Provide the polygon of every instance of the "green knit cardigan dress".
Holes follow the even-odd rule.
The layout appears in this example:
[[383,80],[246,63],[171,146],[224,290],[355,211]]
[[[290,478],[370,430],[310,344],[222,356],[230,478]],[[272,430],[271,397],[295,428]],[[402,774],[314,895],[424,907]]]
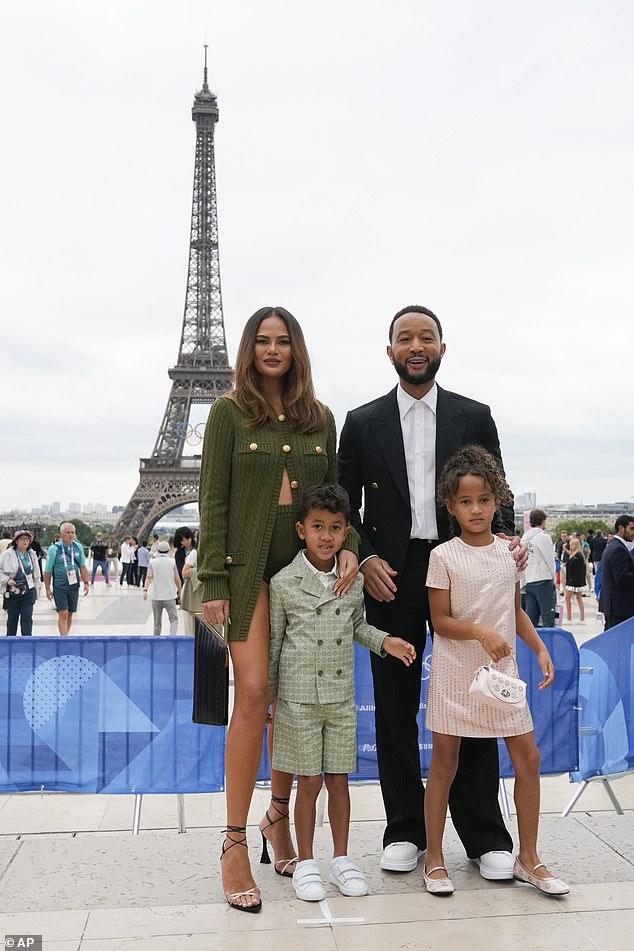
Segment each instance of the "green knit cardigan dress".
[[[337,482],[336,463],[336,427],[332,413],[327,407],[324,427],[312,433],[300,433],[282,414],[276,422],[253,427],[247,426],[247,417],[233,399],[224,395],[212,404],[205,432],[199,491],[200,531],[197,572],[203,583],[202,601],[229,599],[231,623],[228,630],[229,640],[246,640],[267,561],[277,510],[284,468],[288,470],[293,502],[297,507],[302,492],[311,485]],[[343,547],[357,554],[358,550],[358,535],[352,530]]]

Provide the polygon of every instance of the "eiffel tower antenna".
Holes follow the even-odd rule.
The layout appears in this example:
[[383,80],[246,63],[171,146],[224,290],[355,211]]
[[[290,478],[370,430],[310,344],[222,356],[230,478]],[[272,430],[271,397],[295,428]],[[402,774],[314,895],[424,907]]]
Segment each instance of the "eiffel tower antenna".
[[151,457],[140,460],[140,481],[115,528],[119,538],[128,533],[143,539],[160,518],[175,507],[198,500],[200,456],[183,456],[183,450],[192,433],[190,418],[192,405],[209,404],[232,387],[233,373],[228,358],[222,306],[219,258],[214,143],[215,126],[219,118],[217,98],[208,86],[207,44],[204,44],[203,87],[195,93],[191,116],[196,125],[196,141],[187,284],[181,336],[177,363],[167,371],[173,384]]

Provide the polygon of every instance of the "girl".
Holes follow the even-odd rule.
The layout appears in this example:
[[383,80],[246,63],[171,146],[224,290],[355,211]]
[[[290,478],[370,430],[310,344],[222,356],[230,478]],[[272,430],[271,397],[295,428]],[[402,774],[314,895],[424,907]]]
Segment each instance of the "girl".
[[[255,312],[245,325],[236,360],[235,389],[213,402],[206,427],[199,489],[200,529],[197,576],[203,583],[203,614],[211,624],[226,624],[235,682],[234,706],[226,742],[226,781],[227,827],[222,852],[222,874],[225,897],[232,908],[251,913],[261,910],[260,894],[250,871],[246,836],[246,822],[260,760],[265,720],[268,707],[269,599],[268,581],[292,560],[301,546],[295,528],[297,503],[308,485],[336,482],[336,428],[331,411],[315,398],[307,346],[299,323],[286,309],[266,307]],[[274,866],[276,873],[292,878],[296,861],[289,830],[288,813],[292,774],[271,770],[271,804],[260,823],[260,831],[275,853]],[[338,596],[346,594],[356,579],[358,536],[347,538],[339,559],[340,575],[333,589]],[[263,849],[262,862],[268,862],[268,849]]]
[[567,563],[566,570],[565,598],[567,621],[572,621],[572,596],[575,595],[579,607],[580,617],[580,624],[585,624],[584,604],[582,596],[582,592],[586,590],[586,564],[581,543],[578,538],[572,538],[570,542],[570,556]]
[[424,877],[428,893],[448,896],[455,890],[444,864],[442,842],[450,788],[457,766],[461,737],[504,737],[515,771],[514,797],[517,811],[520,846],[513,877],[553,896],[569,893],[568,884],[553,877],[536,853],[540,797],[539,758],[529,708],[501,712],[471,698],[468,691],[477,668],[492,661],[497,662],[513,654],[516,632],[535,653],[544,676],[539,689],[552,685],[555,670],[548,651],[521,607],[516,565],[506,543],[491,533],[493,516],[500,503],[512,503],[512,496],[494,458],[480,446],[467,446],[455,453],[444,466],[437,493],[459,527],[460,535],[432,550],[427,578],[431,614],[435,635],[425,724],[433,733],[433,749],[425,800],[427,850]]

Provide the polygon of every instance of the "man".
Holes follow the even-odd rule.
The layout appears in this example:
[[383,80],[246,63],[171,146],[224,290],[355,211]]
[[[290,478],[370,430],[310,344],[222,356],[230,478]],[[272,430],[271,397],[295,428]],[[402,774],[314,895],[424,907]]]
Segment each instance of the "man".
[[49,600],[54,600],[58,616],[58,629],[60,635],[65,636],[70,632],[73,616],[77,609],[79,595],[80,577],[84,585],[84,595],[89,592],[89,583],[83,546],[76,539],[75,525],[65,521],[60,527],[60,540],[50,546],[47,555],[44,577],[46,595]]
[[[426,846],[424,819],[424,790],[421,780],[417,721],[420,704],[422,661],[429,611],[425,581],[431,548],[449,537],[449,513],[435,502],[435,487],[440,471],[450,455],[463,444],[476,443],[485,447],[501,462],[498,435],[488,406],[439,388],[434,381],[445,352],[440,322],[430,310],[413,305],[397,313],[390,326],[387,353],[400,379],[395,390],[349,413],[341,435],[338,464],[339,480],[351,496],[351,521],[361,536],[360,561],[365,583],[366,617],[371,625],[415,644],[416,663],[400,671],[390,657],[372,663],[379,773],[387,820],[381,868],[404,872],[413,870]],[[498,800],[499,769],[496,739],[462,739],[458,773],[451,790],[450,805],[453,821],[469,857],[478,862],[482,876],[491,879],[512,878],[512,841],[502,821]],[[513,531],[514,515],[511,507],[502,508],[495,528]],[[363,492],[364,516],[360,519]]]
[[152,606],[154,622],[153,634],[160,637],[162,624],[162,613],[164,608],[167,613],[170,624],[170,636],[177,635],[178,617],[176,599],[181,590],[182,584],[173,558],[169,554],[170,547],[167,541],[158,542],[157,555],[150,563],[144,585],[144,600],[147,599],[149,586],[152,585]]
[[599,603],[599,611],[604,614],[605,620],[604,631],[634,616],[634,562],[629,546],[634,540],[634,516],[623,515],[616,518],[614,537],[605,549],[601,561],[601,591]]
[[529,514],[530,529],[522,538],[522,543],[528,546],[528,563],[524,578],[525,582],[526,613],[535,627],[540,626],[540,617],[542,627],[555,627],[555,607],[556,601],[555,586],[556,580],[555,555],[551,537],[545,530],[547,515],[543,510],[533,509]]
[[111,531],[108,536],[107,549],[108,571],[112,573],[114,578],[116,579],[119,569],[119,560],[120,548],[116,540],[114,532]]
[[92,560],[92,571],[90,585],[93,587],[97,571],[100,567],[106,586],[109,586],[109,578],[107,552],[108,547],[107,543],[103,540],[103,534],[98,531],[95,541],[91,546]]
[[565,591],[566,575],[565,567],[568,555],[570,537],[568,531],[562,530],[559,537],[555,543],[555,548],[556,566],[558,574],[558,579],[559,593],[563,595]]
[[607,540],[603,535],[601,530],[597,530],[593,535],[591,539],[588,539],[590,547],[590,559],[592,563],[594,573],[596,574],[597,567],[602,557],[607,545]]

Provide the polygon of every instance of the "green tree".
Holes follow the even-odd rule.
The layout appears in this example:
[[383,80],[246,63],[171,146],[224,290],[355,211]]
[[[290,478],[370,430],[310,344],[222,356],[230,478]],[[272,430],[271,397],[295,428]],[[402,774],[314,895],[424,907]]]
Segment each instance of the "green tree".
[[555,529],[550,532],[554,542],[558,538],[561,531],[566,531],[571,534],[574,533],[588,535],[590,528],[595,532],[600,529],[606,536],[608,532],[613,531],[613,524],[611,525],[602,520],[594,519],[571,519],[560,522]]

